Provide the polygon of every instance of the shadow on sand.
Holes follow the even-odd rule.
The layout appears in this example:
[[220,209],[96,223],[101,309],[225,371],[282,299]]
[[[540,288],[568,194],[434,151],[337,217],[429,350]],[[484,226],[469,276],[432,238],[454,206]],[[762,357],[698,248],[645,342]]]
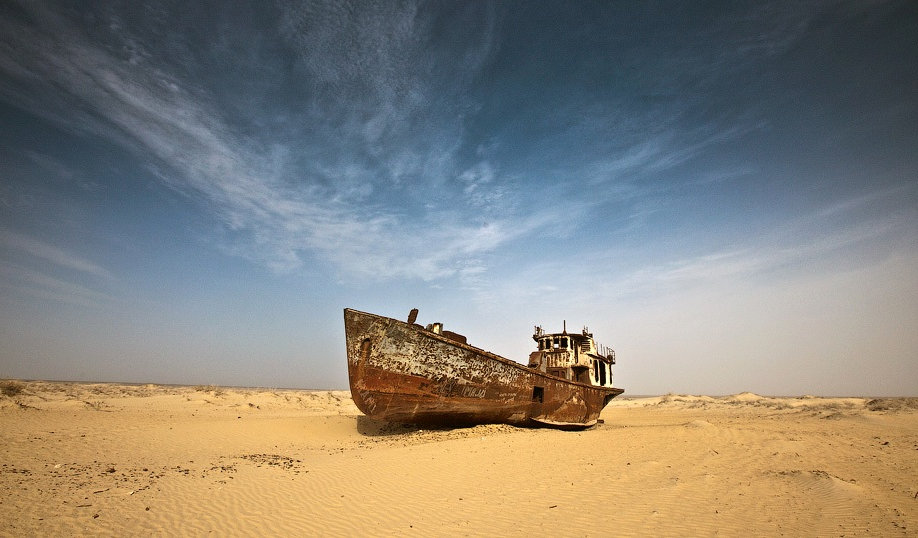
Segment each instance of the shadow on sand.
[[431,431],[446,432],[468,428],[471,425],[455,425],[451,426],[407,424],[389,422],[373,419],[364,415],[357,416],[357,431],[364,436],[377,437],[391,436],[408,434],[425,431]]
[[367,436],[381,436],[398,435],[415,432],[422,429],[415,425],[394,423],[378,420],[365,416],[357,416],[357,431],[361,434]]

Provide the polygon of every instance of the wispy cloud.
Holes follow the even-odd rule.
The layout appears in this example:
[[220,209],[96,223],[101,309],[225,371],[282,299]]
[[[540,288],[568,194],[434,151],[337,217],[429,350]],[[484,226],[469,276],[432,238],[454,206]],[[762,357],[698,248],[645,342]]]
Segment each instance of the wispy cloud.
[[824,218],[841,215],[855,211],[885,200],[888,201],[899,195],[908,195],[909,187],[902,185],[898,185],[851,196],[835,201],[820,209],[814,214],[813,218]]
[[[802,216],[766,233],[718,248],[698,251],[695,255],[672,256],[660,250],[626,252],[621,249],[598,249],[578,255],[576,265],[565,259],[535,258],[504,280],[481,282],[471,291],[482,307],[490,305],[525,305],[530,309],[568,312],[649,304],[677,302],[682,293],[702,293],[714,297],[724,289],[744,290],[752,295],[763,293],[769,289],[782,289],[800,282],[835,282],[839,275],[873,266],[882,266],[889,257],[914,257],[909,250],[909,237],[914,237],[914,220],[899,213],[853,219],[845,226],[828,226],[828,221],[837,218],[839,211],[849,210],[876,197],[866,196],[828,204],[811,215]],[[912,234],[897,239],[899,233]]]
[[[721,250],[643,267],[627,275],[624,280],[616,284],[619,289],[642,294],[706,287],[714,289],[725,282],[734,281],[772,285],[775,277],[793,279],[805,274],[809,278],[831,278],[832,273],[849,271],[863,265],[877,263],[900,250],[898,243],[890,238],[902,229],[903,219],[901,215],[892,214],[881,218],[873,217],[854,221],[844,227],[826,226],[825,219],[800,218],[739,248]],[[878,255],[877,259],[869,259],[864,253]]]
[[[298,51],[308,72],[309,105],[297,120],[320,124],[311,136],[318,143],[307,147],[262,135],[253,137],[232,126],[212,96],[181,74],[183,66],[157,62],[155,55],[144,49],[143,40],[115,16],[101,22],[111,32],[109,45],[89,40],[71,19],[32,3],[21,6],[38,25],[6,18],[1,26],[5,51],[0,56],[0,70],[15,83],[2,88],[6,99],[74,131],[89,130],[129,148],[149,163],[166,184],[202,202],[228,229],[226,249],[279,271],[290,271],[302,266],[305,252],[321,255],[349,274],[432,278],[460,271],[468,257],[493,250],[539,223],[533,220],[509,224],[514,215],[493,211],[472,222],[456,211],[455,194],[465,203],[480,207],[494,201],[495,190],[486,196],[470,186],[494,180],[485,163],[462,171],[456,157],[463,129],[458,118],[444,121],[463,106],[457,92],[479,66],[491,47],[487,22],[471,48],[463,49],[456,64],[455,50],[442,50],[439,57],[431,54],[432,24],[413,3],[354,10],[340,3],[308,3],[301,6],[285,4],[285,36]],[[424,75],[447,60],[458,74],[447,81]],[[52,94],[59,107],[50,109],[21,88]],[[428,126],[423,115],[443,105],[446,113]],[[316,157],[306,162],[291,154],[301,149]],[[61,253],[46,249],[40,254],[68,262]],[[415,204],[387,205],[394,196]],[[85,270],[102,270],[84,264]]]
[[5,302],[16,296],[25,296],[78,306],[91,307],[110,301],[110,296],[81,284],[55,277],[38,270],[0,260],[0,274],[2,278],[0,285],[0,293],[5,297]]
[[724,57],[738,57],[744,60],[749,58],[768,57],[784,53],[803,37],[807,28],[822,7],[835,2],[819,0],[799,3],[789,6],[781,2],[759,2],[746,7],[748,9],[726,12],[717,18],[713,27],[715,32],[727,34],[733,46],[722,51]]
[[628,276],[629,285],[625,289],[630,289],[652,287],[656,289],[687,286],[701,281],[711,282],[730,278],[746,276],[768,265],[779,262],[773,257],[756,255],[749,250],[718,252],[641,268]]
[[113,281],[115,277],[106,269],[82,256],[30,236],[8,230],[0,229],[0,275],[2,279],[2,293],[7,301],[15,297],[26,296],[81,306],[96,306],[110,299],[107,294],[98,290],[99,285]]
[[14,251],[19,255],[26,254],[66,269],[70,269],[93,276],[105,278],[112,278],[111,273],[104,268],[79,256],[60,248],[46,243],[29,236],[22,235],[8,230],[0,230],[0,247]]

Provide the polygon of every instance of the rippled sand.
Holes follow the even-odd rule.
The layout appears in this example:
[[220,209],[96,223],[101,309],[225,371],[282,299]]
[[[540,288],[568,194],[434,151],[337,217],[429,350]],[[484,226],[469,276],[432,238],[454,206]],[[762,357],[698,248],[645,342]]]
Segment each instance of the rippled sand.
[[16,536],[93,534],[278,535],[562,535],[569,536],[728,535],[918,535],[918,399],[769,398],[747,393],[718,398],[680,395],[616,400],[603,412],[604,423],[587,431],[572,432],[493,425],[458,429],[424,430],[375,422],[359,415],[347,392],[3,381],[0,399],[0,534]]

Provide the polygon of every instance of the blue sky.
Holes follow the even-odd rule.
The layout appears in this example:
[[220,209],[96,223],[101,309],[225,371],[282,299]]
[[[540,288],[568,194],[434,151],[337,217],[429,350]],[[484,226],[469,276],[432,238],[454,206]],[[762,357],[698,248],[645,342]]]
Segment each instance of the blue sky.
[[909,1],[494,3],[416,2],[276,2],[244,7],[222,3],[14,2],[0,10],[0,377],[320,388],[346,387],[342,308],[351,307],[401,318],[418,306],[421,322],[441,321],[479,346],[523,362],[533,348],[532,326],[588,328],[618,352],[616,384],[631,392],[918,395],[918,5]]

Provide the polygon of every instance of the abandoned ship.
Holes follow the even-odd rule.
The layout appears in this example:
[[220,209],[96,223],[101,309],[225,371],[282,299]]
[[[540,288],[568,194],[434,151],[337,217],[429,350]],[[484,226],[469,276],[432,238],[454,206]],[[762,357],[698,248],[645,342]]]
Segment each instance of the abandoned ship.
[[432,425],[464,425],[494,423],[547,426],[572,429],[589,427],[597,423],[600,412],[612,398],[622,393],[624,389],[612,387],[612,366],[615,362],[614,350],[598,345],[585,327],[581,333],[567,333],[566,328],[560,333],[547,333],[537,326],[533,335],[539,349],[530,354],[527,366],[468,344],[464,336],[443,329],[443,323],[433,323],[424,327],[416,323],[417,309],[412,309],[407,322],[346,308],[344,312],[349,379],[353,400],[361,411],[371,418],[392,422]]

